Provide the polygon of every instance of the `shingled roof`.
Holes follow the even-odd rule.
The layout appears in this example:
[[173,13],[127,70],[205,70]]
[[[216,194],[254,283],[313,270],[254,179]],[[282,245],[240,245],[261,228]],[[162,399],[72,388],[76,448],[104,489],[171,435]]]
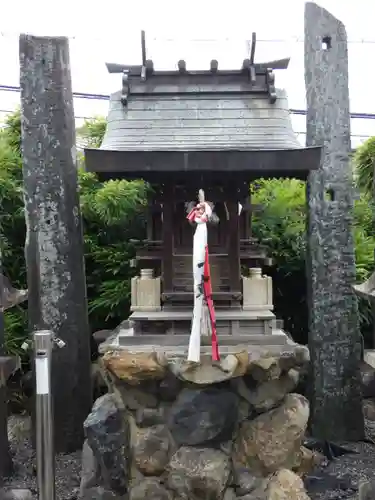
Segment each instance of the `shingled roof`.
[[293,149],[302,148],[293,131],[285,91],[278,90],[276,102],[272,104],[266,94],[254,94],[246,91],[251,85],[245,81],[233,86],[238,92],[228,93],[228,85],[218,85],[213,92],[205,92],[205,86],[198,87],[194,94],[180,91],[188,85],[179,85],[174,92],[162,93],[163,84],[153,86],[151,82],[139,83],[129,96],[126,107],[121,102],[122,91],[111,94],[107,130],[101,148],[105,150],[128,151],[156,151],[227,150],[235,149],[243,150]]
[[127,177],[150,177],[162,172],[219,171],[228,174],[234,171],[241,172],[246,177],[250,175],[295,176],[305,178],[309,170],[318,168],[321,152],[320,148],[303,148],[294,135],[285,90],[275,90],[273,68],[287,68],[289,59],[260,64],[254,64],[247,59],[240,70],[219,70],[216,61],[211,61],[210,71],[187,71],[184,60],[179,62],[177,71],[154,71],[152,60],[141,66],[108,65],[110,72],[123,72],[123,90],[111,94],[107,128],[100,150],[85,150],[87,169],[109,175],[120,174]]

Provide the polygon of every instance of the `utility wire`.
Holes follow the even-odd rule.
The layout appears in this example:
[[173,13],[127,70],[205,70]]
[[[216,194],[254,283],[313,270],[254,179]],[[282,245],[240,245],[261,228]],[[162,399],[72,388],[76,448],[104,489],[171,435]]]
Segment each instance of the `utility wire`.
[[[73,92],[73,98],[79,98],[93,100],[105,100],[105,101],[109,100],[110,96],[106,94],[95,94],[80,92]],[[352,119],[368,119],[375,120],[375,113],[362,113],[354,112],[349,114]],[[0,91],[20,92],[20,87],[16,86],[0,85]],[[306,116],[306,110],[296,109],[290,109],[291,114],[298,115]]]
[[[196,38],[190,39],[180,38],[158,37],[147,37],[147,40],[154,42],[174,43],[178,42],[191,43],[197,43],[236,42],[241,41],[245,42],[248,40],[244,37],[203,38]],[[288,38],[257,39],[257,42],[266,43],[304,43],[304,35],[296,35]],[[79,35],[66,36],[70,40],[84,40],[87,44],[87,40],[94,41],[98,41],[102,42],[105,38],[101,37],[93,36],[84,37]],[[349,44],[375,44],[375,39],[361,38],[346,41]],[[4,38],[12,38],[19,37],[20,33],[18,32],[11,32],[1,31],[0,36]]]
[[[370,135],[358,134],[351,134],[351,138],[366,139],[368,139],[373,136]],[[95,116],[88,117],[86,116],[75,116],[74,118],[77,120],[91,120],[95,119]],[[15,110],[8,110],[0,109],[0,114],[9,114],[13,112]],[[299,135],[306,135],[306,131],[296,131],[294,132],[298,138]]]

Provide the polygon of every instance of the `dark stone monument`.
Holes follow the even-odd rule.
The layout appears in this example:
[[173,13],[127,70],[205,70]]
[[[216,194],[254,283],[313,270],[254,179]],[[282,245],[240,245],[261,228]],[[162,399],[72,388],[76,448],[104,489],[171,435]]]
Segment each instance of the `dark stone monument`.
[[55,439],[56,451],[68,451],[77,449],[83,445],[83,423],[91,408],[92,398],[90,374],[90,337],[87,308],[83,248],[83,242],[77,179],[75,132],[68,40],[64,38],[49,38],[20,35],[20,68],[23,168],[25,195],[25,212],[27,226],[26,255],[28,272],[30,328],[35,329],[50,329],[66,343],[66,348],[54,351],[52,365],[52,388],[54,399]]
[[351,230],[353,201],[352,186],[349,102],[347,37],[344,25],[327,11],[313,3],[307,3],[305,9],[305,80],[307,100],[307,146],[324,145],[320,170],[309,172],[308,183],[308,271],[310,299],[310,325],[309,346],[312,360],[311,429],[315,436],[331,440],[357,440],[364,436],[359,367],[361,348],[357,304],[353,288],[355,277],[354,244]]

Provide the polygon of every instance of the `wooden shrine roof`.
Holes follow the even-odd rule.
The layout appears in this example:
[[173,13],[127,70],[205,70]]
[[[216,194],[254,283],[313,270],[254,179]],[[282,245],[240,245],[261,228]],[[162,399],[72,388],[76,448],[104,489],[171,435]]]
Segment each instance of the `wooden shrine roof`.
[[258,65],[252,72],[246,67],[239,71],[210,71],[188,72],[183,69],[171,72],[150,72],[149,76],[141,75],[131,68],[124,73],[122,90],[111,94],[106,134],[99,150],[85,149],[87,169],[98,173],[121,174],[127,177],[148,177],[160,172],[219,171],[225,173],[238,171],[261,175],[306,177],[308,171],[318,168],[321,154],[320,148],[303,148],[294,135],[285,91],[275,89],[272,69]]

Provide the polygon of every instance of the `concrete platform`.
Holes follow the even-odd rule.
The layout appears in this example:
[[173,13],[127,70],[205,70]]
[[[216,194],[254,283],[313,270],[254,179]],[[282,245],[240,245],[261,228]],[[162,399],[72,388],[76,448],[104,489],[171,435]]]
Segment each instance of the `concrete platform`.
[[364,362],[368,364],[370,366],[375,369],[375,350],[371,350],[369,349],[364,351]]
[[[276,328],[276,318],[272,311],[268,310],[261,310],[223,309],[217,308],[215,311],[217,332],[219,336],[232,335],[272,335],[272,331]],[[128,319],[134,323],[134,330],[136,335],[158,334],[163,335],[176,335],[187,334],[190,330],[193,312],[192,308],[186,309],[173,308],[172,310],[164,309],[160,311],[134,311]]]
[[[136,352],[160,352],[173,353],[181,355],[187,355],[188,350],[189,334],[179,335],[134,335],[131,331],[127,332],[123,332],[110,337],[99,346],[99,352],[103,353],[109,350],[128,350]],[[235,353],[244,350],[251,351],[256,348],[263,349],[274,349],[278,352],[287,346],[295,345],[286,334],[281,330],[275,330],[272,335],[241,335],[237,336],[227,335],[218,337],[220,354],[226,354]],[[201,354],[211,354],[211,347],[209,339],[202,337]]]
[[[165,310],[149,312],[150,311],[139,311],[133,312],[129,318],[132,321],[191,321],[192,317],[192,310],[182,310],[172,311]],[[275,315],[270,310],[255,310],[249,311],[228,309],[226,310],[215,309],[216,320],[245,320],[249,321],[254,320],[271,320],[275,319]]]
[[[148,345],[164,347],[188,347],[190,335],[181,334],[183,335],[152,335],[130,336],[125,336],[119,335],[118,339],[119,345],[129,346]],[[250,345],[267,345],[271,344],[282,345],[286,343],[287,339],[285,333],[280,332],[270,335],[248,335],[240,336],[224,335],[219,337],[219,341],[220,345],[227,346]],[[211,343],[209,338],[202,337],[201,342],[207,345]]]

